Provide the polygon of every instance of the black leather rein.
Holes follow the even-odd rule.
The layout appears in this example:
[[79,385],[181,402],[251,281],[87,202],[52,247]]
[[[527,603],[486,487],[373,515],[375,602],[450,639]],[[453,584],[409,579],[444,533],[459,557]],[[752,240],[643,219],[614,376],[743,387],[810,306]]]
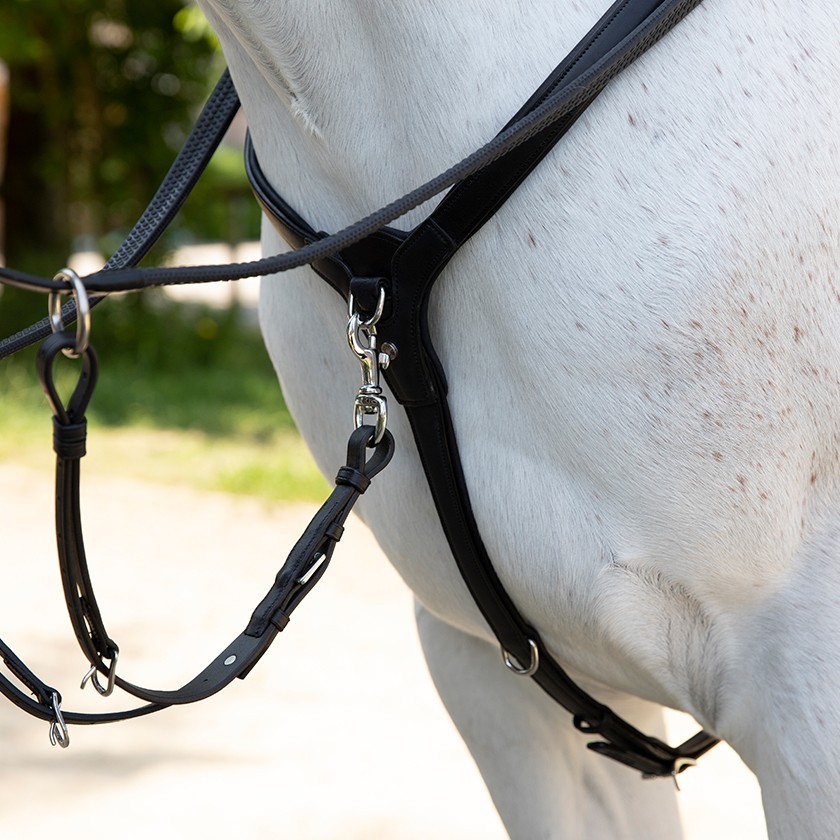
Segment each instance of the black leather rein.
[[[84,279],[85,290],[99,294],[171,283],[202,282],[272,273],[308,264],[376,326],[378,338],[397,347],[400,353],[384,374],[390,388],[407,413],[440,520],[461,575],[502,649],[506,665],[515,673],[528,676],[572,714],[577,729],[600,737],[588,747],[651,776],[677,775],[718,741],[703,731],[676,748],[639,731],[578,687],[548,652],[539,635],[511,601],[494,570],[474,518],[446,396],[446,377],[430,339],[427,306],[433,284],[458,249],[495,213],[594,100],[610,79],[654,44],[696,6],[701,0],[618,0],[491,143],[432,181],[335,235],[319,234],[278,195],[261,171],[251,142],[246,147],[246,167],[256,196],[279,232],[297,250],[248,264],[180,269],[133,269],[177,210],[221,137],[239,103],[226,74],[210,101],[213,115],[205,114],[137,227],[104,270]],[[85,351],[79,387],[65,409],[52,387],[51,364],[58,351],[74,347],[75,339],[60,331],[45,341],[39,357],[40,375],[54,409],[60,566],[70,615],[79,643],[92,665],[94,684],[104,694],[115,684],[151,705],[133,711],[101,716],[62,714],[55,690],[44,684],[0,641],[0,652],[10,670],[38,698],[33,702],[0,674],[0,690],[27,711],[51,721],[51,733],[65,738],[64,722],[91,723],[131,716],[210,695],[236,676],[244,677],[324,570],[353,502],[390,458],[394,444],[388,432],[373,446],[373,427],[363,425],[351,436],[347,466],[339,471],[337,487],[297,545],[243,634],[195,679],[175,693],[143,689],[115,676],[118,649],[104,629],[87,572],[78,508],[78,461],[84,453],[84,410],[97,377],[93,350]],[[408,233],[386,227],[387,223],[454,184],[429,218]],[[0,269],[0,281],[43,291],[67,291],[67,283]],[[50,334],[50,325],[42,322],[0,344],[0,358]],[[74,316],[72,303],[63,309],[66,323]],[[106,689],[97,681],[97,671],[109,679]]]

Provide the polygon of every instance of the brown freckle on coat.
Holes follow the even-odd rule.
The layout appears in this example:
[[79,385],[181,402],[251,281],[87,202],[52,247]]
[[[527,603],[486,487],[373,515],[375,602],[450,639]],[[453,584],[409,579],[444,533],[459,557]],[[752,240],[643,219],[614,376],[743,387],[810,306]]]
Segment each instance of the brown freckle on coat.
[[528,242],[531,247],[536,247],[536,239],[532,231],[528,230],[527,237]]
[[628,113],[628,121],[630,125],[635,127],[637,126],[637,122],[635,117],[632,113]]
[[689,326],[694,329],[702,329],[703,327],[702,323],[699,322],[695,320],[693,320],[689,322]]
[[720,463],[723,459],[723,454],[720,452],[716,451],[711,453],[714,460]]
[[665,320],[661,320],[662,325],[665,329],[670,330],[671,328],[670,324],[666,321]]
[[795,324],[793,333],[795,343],[799,343],[803,334],[803,331],[800,326],[796,325]]
[[581,322],[577,321],[575,323],[576,328],[580,331],[586,331],[586,328]]
[[746,492],[747,477],[739,474],[736,478],[743,492]]
[[817,474],[816,472],[812,472],[810,476],[810,484],[813,485],[816,483],[817,479]]
[[767,500],[768,498],[768,493],[765,491],[760,491],[759,493],[759,497],[763,500]]

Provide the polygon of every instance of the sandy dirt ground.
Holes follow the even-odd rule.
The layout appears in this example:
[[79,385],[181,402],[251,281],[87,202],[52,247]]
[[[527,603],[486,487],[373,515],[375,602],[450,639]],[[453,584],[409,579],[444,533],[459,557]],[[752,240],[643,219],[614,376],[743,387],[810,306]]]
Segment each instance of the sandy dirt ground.
[[[114,833],[123,838],[174,838],[281,837],[296,840],[413,840],[441,838],[496,840],[506,836],[470,758],[449,721],[426,674],[414,628],[410,596],[360,521],[352,520],[327,575],[251,675],[207,702],[108,727],[74,727],[69,750],[50,747],[46,725],[0,704],[0,839],[11,840],[88,837]],[[123,480],[90,477],[83,486],[86,533],[92,573],[106,624],[123,649],[120,664],[129,680],[173,688],[194,675],[241,630],[313,509],[269,505],[258,501]],[[66,708],[87,709],[113,705],[76,688],[85,668],[66,619],[53,552],[51,476],[41,471],[0,464],[0,546],[6,583],[0,592],[0,636],[64,694]],[[757,840],[765,836],[756,781],[728,748],[718,748],[684,778],[681,800],[689,840]],[[693,724],[674,714],[672,737],[688,732]],[[639,781],[629,773],[628,784],[664,783]]]

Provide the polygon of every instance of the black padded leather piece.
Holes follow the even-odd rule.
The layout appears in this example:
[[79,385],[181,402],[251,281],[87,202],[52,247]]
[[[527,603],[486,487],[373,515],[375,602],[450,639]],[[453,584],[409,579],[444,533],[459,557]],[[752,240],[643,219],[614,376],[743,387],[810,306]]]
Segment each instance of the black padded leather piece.
[[[380,340],[394,343],[400,354],[384,375],[397,400],[405,407],[441,523],[463,579],[501,646],[520,662],[529,662],[532,642],[538,646],[540,666],[532,678],[573,715],[580,730],[607,739],[589,744],[590,748],[650,775],[671,775],[680,757],[695,758],[716,744],[714,737],[702,732],[676,749],[640,732],[579,688],[546,650],[537,633],[511,601],[494,570],[473,516],[467,485],[460,462],[456,436],[446,400],[447,382],[430,337],[428,326],[428,300],[433,284],[455,253],[495,213],[594,100],[594,96],[497,161],[454,186],[430,216],[400,241],[391,257],[389,272],[378,262],[388,254],[377,241],[376,273],[389,277],[388,308],[376,328]],[[623,43],[662,4],[664,0],[619,0],[565,59],[508,124],[507,128],[545,101],[557,87],[586,72],[590,66]],[[319,235],[279,197],[261,173],[252,145],[246,151],[249,174],[260,173],[255,191],[278,231],[293,246]],[[345,283],[330,281],[330,277],[347,272],[342,253],[315,266],[318,273],[346,298]],[[354,246],[357,255],[366,246],[366,240]]]

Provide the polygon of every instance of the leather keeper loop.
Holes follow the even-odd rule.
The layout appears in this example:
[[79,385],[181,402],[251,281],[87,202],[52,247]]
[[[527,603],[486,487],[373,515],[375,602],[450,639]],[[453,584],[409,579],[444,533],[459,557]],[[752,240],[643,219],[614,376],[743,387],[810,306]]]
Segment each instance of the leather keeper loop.
[[289,623],[291,618],[279,609],[277,609],[271,617],[270,622],[278,631],[282,632]]
[[347,485],[353,487],[358,493],[362,494],[367,490],[371,483],[369,478],[362,472],[352,467],[344,466],[338,470],[335,481],[336,485]]
[[54,416],[53,421],[53,447],[57,456],[64,460],[79,459],[86,455],[86,439],[87,429],[85,420],[75,424],[61,424]]
[[344,527],[337,523],[332,523],[324,532],[329,539],[337,543],[343,535],[344,531]]

